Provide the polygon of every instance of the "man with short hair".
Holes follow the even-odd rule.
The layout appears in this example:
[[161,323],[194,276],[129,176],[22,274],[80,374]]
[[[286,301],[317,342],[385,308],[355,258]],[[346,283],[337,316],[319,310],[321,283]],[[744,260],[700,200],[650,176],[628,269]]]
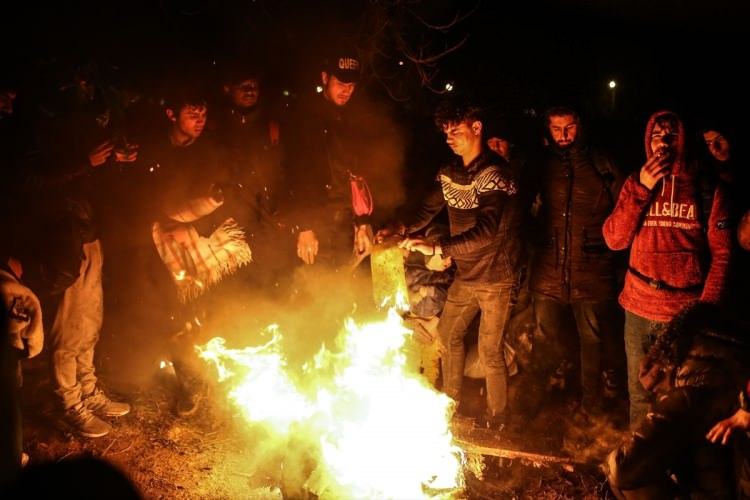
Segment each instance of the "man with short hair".
[[[555,382],[564,386],[566,370],[580,360],[579,380],[582,394],[577,415],[583,420],[600,413],[604,400],[603,373],[607,373],[612,386],[624,375],[624,351],[619,319],[621,315],[615,299],[618,290],[614,253],[608,249],[602,236],[602,224],[614,207],[622,177],[609,156],[587,142],[579,114],[568,106],[553,106],[544,115],[546,144],[540,155],[530,162],[523,188],[527,204],[538,198],[538,210],[530,225],[530,241],[533,251],[530,267],[529,287],[532,294],[535,319],[531,372],[534,380],[527,395],[529,417],[537,414],[539,406]],[[578,341],[578,354],[571,348],[565,336],[565,324],[574,323]]]
[[[486,412],[480,422],[481,426],[501,430],[508,421],[508,371],[504,356],[504,336],[519,289],[523,253],[520,235],[521,216],[516,194],[516,181],[512,170],[502,158],[485,148],[482,136],[481,108],[468,103],[455,103],[446,101],[435,111],[435,125],[445,134],[446,142],[456,156],[455,160],[439,170],[433,190],[404,226],[407,236],[398,246],[427,255],[440,255],[452,258],[456,266],[455,277],[448,290],[448,296],[437,328],[445,349],[442,359],[442,390],[460,405],[466,354],[464,340],[473,319],[479,314],[478,353],[486,373]],[[435,244],[420,233],[446,206],[451,234],[439,237]]]
[[133,184],[140,186],[146,196],[143,211],[135,216],[134,224],[140,238],[130,257],[135,261],[124,265],[126,269],[135,270],[127,306],[131,313],[130,322],[157,332],[156,338],[164,342],[163,348],[173,364],[178,384],[175,411],[178,416],[191,416],[198,410],[208,388],[202,364],[194,351],[200,329],[202,311],[197,301],[225,278],[250,262],[251,253],[244,236],[244,230],[231,216],[231,207],[224,202],[230,191],[229,172],[220,164],[218,152],[210,138],[204,136],[208,115],[208,107],[202,91],[189,86],[177,90],[168,97],[164,110],[165,120],[162,132],[154,138],[154,143],[143,145],[141,151],[143,169],[136,173],[141,179]]
[[288,141],[289,151],[292,156],[290,163],[290,180],[294,188],[294,197],[298,204],[296,223],[298,227],[297,256],[306,264],[320,263],[338,269],[368,254],[372,245],[371,200],[365,199],[362,207],[353,199],[352,180],[362,176],[361,141],[358,125],[350,112],[350,102],[361,76],[361,62],[359,57],[344,47],[340,47],[325,58],[321,75],[322,92],[313,102],[304,104],[299,115],[293,122],[292,140]]
[[233,202],[237,203],[235,214],[240,225],[246,229],[246,236],[253,251],[253,262],[241,271],[241,279],[246,289],[265,294],[283,296],[294,260],[292,236],[283,218],[282,208],[289,195],[285,165],[284,143],[286,138],[282,132],[280,113],[272,102],[270,89],[265,88],[264,72],[261,66],[240,60],[227,62],[222,74],[223,103],[212,115],[217,143],[221,150],[222,160],[231,172],[231,183],[234,193]]

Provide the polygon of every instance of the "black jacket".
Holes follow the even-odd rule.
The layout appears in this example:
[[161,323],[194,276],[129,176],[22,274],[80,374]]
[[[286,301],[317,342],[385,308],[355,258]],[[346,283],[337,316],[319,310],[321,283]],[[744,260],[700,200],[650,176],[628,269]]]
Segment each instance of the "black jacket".
[[537,217],[531,220],[528,235],[533,250],[529,286],[532,291],[566,303],[582,300],[601,300],[615,298],[619,290],[617,279],[615,255],[607,246],[602,235],[602,224],[614,206],[622,177],[609,157],[577,142],[565,151],[553,145],[545,147],[539,156],[531,161],[522,188],[525,192],[524,199],[533,201],[536,195],[540,196],[541,204]]
[[[609,482],[616,488],[623,490],[656,490],[670,493],[673,499],[679,493],[694,498],[735,498],[735,481],[732,464],[732,447],[710,443],[705,437],[709,429],[717,422],[731,415],[736,409],[736,396],[744,386],[746,378],[747,355],[746,348],[733,337],[713,328],[695,327],[696,318],[692,317],[685,328],[696,330],[693,334],[683,333],[671,345],[676,359],[680,360],[674,372],[674,387],[658,397],[651,407],[646,418],[627,441],[611,453],[607,461]],[[700,305],[710,312],[711,306]],[[669,476],[674,475],[676,483]]]

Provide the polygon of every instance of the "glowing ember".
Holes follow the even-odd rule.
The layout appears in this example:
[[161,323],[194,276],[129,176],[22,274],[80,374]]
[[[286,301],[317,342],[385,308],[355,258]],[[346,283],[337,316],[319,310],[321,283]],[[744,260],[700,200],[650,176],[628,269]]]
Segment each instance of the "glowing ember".
[[405,340],[411,333],[394,310],[390,310],[386,320],[359,326],[350,318],[337,338],[335,351],[323,347],[297,374],[292,373],[280,348],[281,333],[275,324],[264,332],[271,337],[264,345],[239,349],[227,349],[223,338],[215,338],[198,349],[202,358],[215,362],[220,381],[229,388],[229,395],[250,424],[262,426],[273,438],[276,455],[284,455],[290,463],[284,471],[292,470],[290,453],[302,454],[307,465],[300,483],[307,490],[323,498],[447,498],[463,488],[463,452],[453,444],[448,422],[453,410],[452,400],[437,391],[409,364],[403,350]]

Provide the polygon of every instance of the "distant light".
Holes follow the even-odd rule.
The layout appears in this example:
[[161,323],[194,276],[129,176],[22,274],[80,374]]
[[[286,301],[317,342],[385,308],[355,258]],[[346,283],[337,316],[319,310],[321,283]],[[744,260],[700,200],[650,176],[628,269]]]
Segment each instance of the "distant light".
[[449,91],[453,91],[454,87],[452,82],[449,82],[445,84],[445,90],[451,92]]
[[608,87],[612,89],[616,87],[616,82],[613,80],[611,80],[608,85],[610,86]]
[[316,92],[318,93],[322,93],[323,91],[323,87],[321,85],[317,85],[319,86],[316,86]]
[[289,97],[290,95],[290,91],[288,90],[283,90],[282,94],[286,97]]
[[399,61],[398,64],[399,66],[403,66],[404,65],[404,61]]

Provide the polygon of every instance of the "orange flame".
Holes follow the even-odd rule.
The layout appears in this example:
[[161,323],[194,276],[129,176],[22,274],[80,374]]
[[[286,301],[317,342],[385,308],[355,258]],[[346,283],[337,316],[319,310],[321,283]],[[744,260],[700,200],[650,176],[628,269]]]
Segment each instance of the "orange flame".
[[447,498],[463,488],[463,452],[453,444],[448,422],[453,410],[452,400],[436,390],[408,362],[403,348],[405,340],[411,333],[395,310],[391,308],[385,320],[359,326],[350,318],[336,339],[336,351],[323,347],[303,366],[300,374],[291,374],[280,346],[282,336],[277,325],[270,325],[264,333],[272,337],[266,344],[240,349],[227,349],[224,338],[216,337],[198,349],[200,356],[216,365],[219,381],[229,387],[229,396],[250,424],[259,425],[277,437],[278,446],[288,451],[292,439],[297,447],[301,443],[314,464],[306,473],[303,487],[324,499],[371,498]]

